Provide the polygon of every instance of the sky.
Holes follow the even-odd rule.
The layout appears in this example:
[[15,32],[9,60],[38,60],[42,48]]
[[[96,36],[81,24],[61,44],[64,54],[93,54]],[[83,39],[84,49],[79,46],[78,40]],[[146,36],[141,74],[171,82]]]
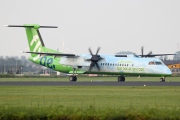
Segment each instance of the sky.
[[144,46],[144,55],[151,51],[155,54],[174,53],[180,50],[179,43],[180,45],[180,0],[0,0],[0,56],[28,56],[28,54],[22,53],[19,51],[28,50],[28,46],[26,34],[24,28],[12,28],[4,27],[4,25],[12,25],[35,24],[43,25],[58,26],[58,28],[40,28],[40,32],[46,46],[46,47],[61,51],[68,53],[82,54],[89,53],[88,49],[91,48],[93,53],[95,54],[98,47],[101,48],[98,54],[115,54],[121,51],[130,51],[141,55],[141,47]]

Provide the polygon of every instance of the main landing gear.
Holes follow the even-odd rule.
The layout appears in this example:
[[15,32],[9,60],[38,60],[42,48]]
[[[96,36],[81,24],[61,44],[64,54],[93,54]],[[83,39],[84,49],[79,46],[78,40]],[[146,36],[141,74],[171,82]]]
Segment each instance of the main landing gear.
[[119,75],[121,76],[118,76],[118,82],[124,82],[125,81],[125,77],[123,75]]
[[70,81],[77,81],[77,77],[74,73],[76,69],[77,68],[73,68],[73,76],[72,74],[69,78]]

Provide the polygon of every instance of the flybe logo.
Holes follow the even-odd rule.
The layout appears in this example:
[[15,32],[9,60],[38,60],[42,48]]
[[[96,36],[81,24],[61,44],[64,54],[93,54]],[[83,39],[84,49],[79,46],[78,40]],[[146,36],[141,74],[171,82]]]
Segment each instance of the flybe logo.
[[47,56],[45,56],[41,58],[40,61],[40,65],[46,66],[51,69],[55,69],[55,65],[53,65],[53,58],[47,58]]
[[[38,35],[34,35],[32,40],[31,40],[31,42],[30,42],[30,49],[31,49],[31,51],[36,52],[36,51],[41,52],[41,48],[40,45],[41,45],[41,42],[40,43],[39,36]],[[35,61],[40,57],[40,55],[38,55],[32,59]],[[34,45],[35,47],[32,46]],[[34,44],[35,44],[35,45]]]
[[40,47],[41,43],[39,39],[39,36],[38,35],[34,35],[32,41],[31,39],[30,47],[32,48],[33,44],[36,43],[35,47],[31,50],[33,50],[33,52],[36,52],[38,49],[38,52],[41,52],[41,48]]

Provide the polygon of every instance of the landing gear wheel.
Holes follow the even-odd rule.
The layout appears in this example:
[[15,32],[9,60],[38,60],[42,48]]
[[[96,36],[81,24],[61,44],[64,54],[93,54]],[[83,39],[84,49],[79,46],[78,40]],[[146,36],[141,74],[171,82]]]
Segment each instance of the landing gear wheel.
[[77,77],[74,75],[73,75],[69,77],[69,80],[72,81],[77,81]]
[[118,82],[124,82],[125,81],[125,77],[122,75],[118,77]]
[[160,78],[160,82],[165,82],[165,78],[163,77],[164,78]]

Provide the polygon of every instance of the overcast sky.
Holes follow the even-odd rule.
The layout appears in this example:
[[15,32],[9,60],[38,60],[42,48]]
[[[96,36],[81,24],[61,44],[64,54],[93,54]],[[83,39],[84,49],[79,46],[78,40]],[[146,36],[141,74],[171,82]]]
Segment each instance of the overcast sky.
[[174,53],[180,50],[178,46],[180,43],[180,0],[0,0],[0,56],[21,56],[26,55],[18,51],[28,50],[27,40],[24,28],[11,28],[3,27],[3,25],[21,25],[27,23],[34,23],[42,25],[48,25],[59,26],[55,29],[46,29],[44,28],[40,29],[41,34],[46,46],[48,48],[63,50],[62,38],[63,36],[64,46],[77,54],[88,53],[88,49],[90,46],[94,54],[98,46],[101,46],[100,54],[114,54],[120,51],[131,51],[141,55],[141,46],[144,46],[144,53],[147,53],[152,50],[152,52],[157,54],[162,53]]

